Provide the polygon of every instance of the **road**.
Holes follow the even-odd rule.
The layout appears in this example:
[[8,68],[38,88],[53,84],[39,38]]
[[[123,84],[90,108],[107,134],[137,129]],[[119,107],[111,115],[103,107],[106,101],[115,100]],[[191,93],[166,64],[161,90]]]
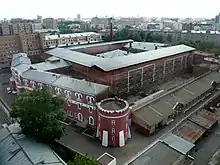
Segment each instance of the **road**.
[[[10,106],[11,106],[14,96],[8,94],[6,89],[9,85],[9,81],[10,75],[11,74],[7,73],[8,72],[4,70],[4,72],[0,72],[0,99],[4,101],[4,102]],[[0,107],[0,128],[3,126],[1,125],[6,123],[9,124],[9,120],[8,120],[6,115],[2,109]]]

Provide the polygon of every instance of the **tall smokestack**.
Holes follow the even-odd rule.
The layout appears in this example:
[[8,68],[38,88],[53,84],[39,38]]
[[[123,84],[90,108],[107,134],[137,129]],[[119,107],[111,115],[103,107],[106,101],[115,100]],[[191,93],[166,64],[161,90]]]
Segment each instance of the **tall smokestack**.
[[110,41],[112,41],[113,37],[113,31],[112,18],[109,19],[110,27]]

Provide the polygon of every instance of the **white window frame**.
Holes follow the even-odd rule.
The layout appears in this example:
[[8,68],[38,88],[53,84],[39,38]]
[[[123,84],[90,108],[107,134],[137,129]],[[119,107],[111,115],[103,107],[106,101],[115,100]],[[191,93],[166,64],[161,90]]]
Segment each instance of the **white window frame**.
[[26,79],[22,80],[24,81],[24,85],[27,86],[28,86],[28,80]]
[[77,119],[78,117],[76,112],[74,112],[74,118]]
[[77,105],[77,109],[81,110],[81,104],[79,102]]
[[89,106],[89,113],[93,113],[93,107],[91,106]]
[[32,80],[31,83],[31,87],[33,88],[37,87],[35,85],[35,81]]
[[71,91],[65,90],[64,92],[67,97],[70,97],[71,95]]
[[[94,122],[95,124],[94,119],[92,116],[89,116],[89,124],[94,126]],[[91,121],[93,122],[90,122]]]
[[42,83],[38,83],[38,86],[41,90],[43,88],[43,84]]
[[72,103],[71,104],[71,100],[67,99],[67,105],[70,107]]
[[83,121],[83,117],[82,113],[78,113],[77,117],[79,121]]
[[73,112],[70,110],[68,110],[67,113],[68,116],[73,117]]
[[112,120],[112,125],[115,125],[115,120]]
[[112,134],[115,134],[115,128],[112,128]]
[[75,93],[75,96],[77,100],[81,100],[82,98],[82,94],[80,93]]
[[60,95],[62,91],[61,88],[57,87],[56,86],[56,90],[55,88],[57,95]]
[[93,96],[86,96],[86,99],[89,104],[90,104],[94,103],[94,99],[95,100]]

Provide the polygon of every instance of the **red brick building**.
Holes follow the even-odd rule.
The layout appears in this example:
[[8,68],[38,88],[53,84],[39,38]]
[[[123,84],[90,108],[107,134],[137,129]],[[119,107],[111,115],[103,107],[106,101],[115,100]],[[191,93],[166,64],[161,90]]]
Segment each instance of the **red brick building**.
[[[110,58],[104,58],[79,52],[77,52],[77,48],[73,51],[58,48],[45,52],[48,54],[63,59],[67,60],[72,62],[72,69],[77,72],[83,75],[89,81],[95,82],[111,86],[110,90],[114,94],[123,95],[139,91],[144,89],[147,90],[160,83],[171,79],[177,75],[188,70],[188,69],[192,67],[193,61],[194,51],[195,49],[191,47],[183,45],[174,46],[160,49],[145,52],[132,54],[128,54],[123,56]],[[111,45],[111,50],[117,49],[124,44],[119,44]],[[94,54],[95,48],[92,52],[86,51],[88,53]],[[100,52],[97,47],[96,52]],[[109,49],[105,50],[109,52]],[[102,48],[102,53],[104,50]]]

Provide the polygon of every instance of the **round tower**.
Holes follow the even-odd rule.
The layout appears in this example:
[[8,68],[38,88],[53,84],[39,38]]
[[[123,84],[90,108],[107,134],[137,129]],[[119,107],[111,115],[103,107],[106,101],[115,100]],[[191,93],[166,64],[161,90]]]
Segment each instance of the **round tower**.
[[128,138],[131,138],[130,125],[130,108],[128,102],[122,99],[120,99],[116,97],[117,98],[111,98],[105,99],[98,103],[97,106],[97,113],[98,117],[97,128],[97,136],[102,143],[102,145],[106,147],[109,146],[121,147],[124,146]]

